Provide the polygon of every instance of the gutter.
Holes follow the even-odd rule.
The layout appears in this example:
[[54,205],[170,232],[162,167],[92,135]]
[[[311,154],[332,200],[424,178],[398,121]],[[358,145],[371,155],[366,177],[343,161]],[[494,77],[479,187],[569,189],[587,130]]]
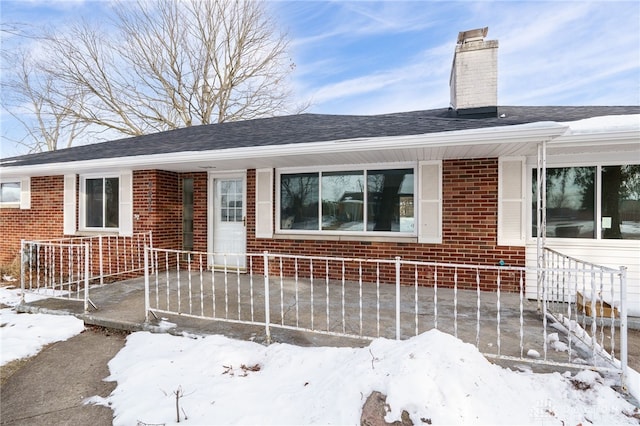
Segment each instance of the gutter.
[[362,151],[414,149],[419,148],[436,148],[498,144],[518,144],[538,143],[544,140],[551,141],[565,134],[569,128],[569,125],[552,122],[540,122],[527,124],[414,135],[386,137],[348,139],[300,144],[291,144],[270,146],[234,148],[222,150],[200,151],[188,151],[169,153],[95,159],[89,160],[19,166],[1,165],[0,170],[2,177],[17,177],[59,175],[99,169],[103,171],[129,169],[141,169],[158,168],[164,165],[170,165],[244,159],[260,159],[291,156],[327,154],[335,154]]

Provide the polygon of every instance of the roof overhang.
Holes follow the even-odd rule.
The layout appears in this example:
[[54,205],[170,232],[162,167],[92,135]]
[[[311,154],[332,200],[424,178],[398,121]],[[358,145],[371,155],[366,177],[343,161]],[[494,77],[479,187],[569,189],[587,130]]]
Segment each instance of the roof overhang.
[[569,156],[577,154],[607,152],[639,152],[640,129],[571,134],[569,124],[552,122],[539,122],[529,124],[393,137],[365,138],[306,143],[236,148],[220,150],[183,152],[34,165],[15,167],[5,164],[0,170],[3,177],[62,175],[70,173],[105,172],[120,170],[147,170],[156,169],[180,172],[217,171],[265,168],[327,166],[346,164],[368,164],[432,160],[476,158],[493,158],[503,156],[535,156],[539,142],[546,141],[548,155]]

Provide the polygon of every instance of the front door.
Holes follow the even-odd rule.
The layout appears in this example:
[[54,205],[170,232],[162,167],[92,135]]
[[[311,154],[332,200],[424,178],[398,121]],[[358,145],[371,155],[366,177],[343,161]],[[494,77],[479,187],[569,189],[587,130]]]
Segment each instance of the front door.
[[212,176],[211,187],[213,191],[212,197],[213,203],[210,209],[212,216],[212,247],[214,255],[210,261],[215,268],[220,268],[226,266],[232,268],[245,268],[246,233],[245,198],[245,175]]

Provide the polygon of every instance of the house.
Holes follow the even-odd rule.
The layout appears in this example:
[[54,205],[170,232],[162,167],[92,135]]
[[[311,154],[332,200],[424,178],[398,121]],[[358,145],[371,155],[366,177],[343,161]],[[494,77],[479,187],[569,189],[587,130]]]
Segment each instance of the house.
[[[450,108],[367,116],[303,114],[199,126],[0,160],[0,265],[20,258],[20,239],[48,239],[66,236],[105,234],[127,235],[152,230],[154,246],[217,253],[277,252],[281,253],[417,259],[472,264],[535,265],[537,241],[536,180],[539,160],[546,162],[546,245],[569,255],[603,265],[627,267],[629,314],[640,315],[640,106],[499,106],[497,99],[497,40],[485,40],[486,30],[460,33],[454,56],[450,81]],[[535,283],[526,282],[528,295],[535,295]],[[234,260],[241,269],[246,259],[239,254]],[[220,260],[213,255],[208,263],[214,267]]]

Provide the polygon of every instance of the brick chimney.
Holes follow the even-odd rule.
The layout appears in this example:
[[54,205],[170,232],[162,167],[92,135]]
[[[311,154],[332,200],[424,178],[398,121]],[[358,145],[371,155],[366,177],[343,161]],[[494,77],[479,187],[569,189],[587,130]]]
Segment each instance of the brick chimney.
[[456,115],[467,118],[474,118],[493,117],[497,116],[497,62],[498,40],[485,40],[488,31],[488,27],[460,32],[458,36],[450,77],[450,104]]

